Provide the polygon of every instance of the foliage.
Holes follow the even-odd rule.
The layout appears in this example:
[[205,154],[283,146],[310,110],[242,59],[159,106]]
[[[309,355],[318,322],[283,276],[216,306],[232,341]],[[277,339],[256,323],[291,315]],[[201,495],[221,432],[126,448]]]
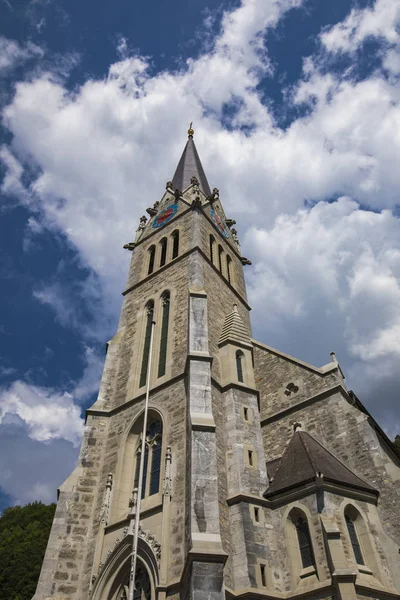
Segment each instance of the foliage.
[[400,435],[396,435],[396,436],[393,442],[396,447],[400,450]]
[[45,505],[39,502],[35,502],[22,507],[18,506],[6,508],[0,518],[0,599],[15,600],[31,600],[35,592],[55,510],[55,504]]

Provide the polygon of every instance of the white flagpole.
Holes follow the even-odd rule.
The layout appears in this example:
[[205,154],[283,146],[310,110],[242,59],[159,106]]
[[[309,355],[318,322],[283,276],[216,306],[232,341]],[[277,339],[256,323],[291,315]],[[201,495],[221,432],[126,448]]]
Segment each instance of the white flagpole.
[[155,321],[152,321],[151,328],[148,366],[146,380],[146,392],[144,413],[141,450],[139,476],[136,508],[132,554],[130,575],[128,600],[133,600],[137,559],[137,554],[140,516],[141,505],[142,487],[144,464],[144,459],[146,447],[146,436],[148,412],[149,396],[152,360],[152,352],[153,340]]

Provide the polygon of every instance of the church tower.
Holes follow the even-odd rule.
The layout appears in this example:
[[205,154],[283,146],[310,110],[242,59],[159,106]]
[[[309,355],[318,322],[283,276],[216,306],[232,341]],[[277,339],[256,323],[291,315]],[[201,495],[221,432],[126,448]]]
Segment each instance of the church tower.
[[[124,245],[132,256],[118,330],[107,346],[107,354],[97,401],[87,412],[85,432],[77,467],[60,488],[57,509],[34,600],[128,600],[136,511],[140,508],[134,600],[253,598],[277,599],[302,598],[342,600],[400,598],[399,548],[400,542],[400,460],[398,452],[355,395],[347,390],[342,372],[334,354],[330,363],[318,368],[252,339],[243,268],[251,262],[242,256],[234,219],[226,217],[217,188],[210,188],[193,140],[194,131],[190,126],[188,140],[175,173],[162,196],[141,219],[134,241]],[[147,426],[144,430],[146,391],[148,396]]]

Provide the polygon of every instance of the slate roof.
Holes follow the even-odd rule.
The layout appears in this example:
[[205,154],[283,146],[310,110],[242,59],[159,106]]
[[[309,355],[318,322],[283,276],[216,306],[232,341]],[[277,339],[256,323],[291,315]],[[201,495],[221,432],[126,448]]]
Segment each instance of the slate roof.
[[234,305],[233,311],[226,316],[219,341],[219,345],[229,340],[234,342],[245,343],[251,346],[251,341],[249,335],[243,322],[238,312],[237,306]]
[[172,180],[173,189],[185,190],[191,184],[190,180],[194,176],[198,179],[200,188],[207,196],[211,196],[211,190],[209,185],[203,168],[196,148],[192,137],[190,135],[185,147]]
[[276,461],[272,461],[273,478],[268,489],[264,494],[266,498],[293,487],[299,486],[303,483],[314,481],[317,473],[322,473],[324,480],[338,483],[344,485],[377,493],[376,489],[360,478],[306,431],[296,431],[288,445],[276,469]]

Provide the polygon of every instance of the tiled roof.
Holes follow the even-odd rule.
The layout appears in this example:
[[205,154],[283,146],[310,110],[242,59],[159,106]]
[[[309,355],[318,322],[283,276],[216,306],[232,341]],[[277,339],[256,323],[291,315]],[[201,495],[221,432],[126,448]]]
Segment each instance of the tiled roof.
[[316,474],[321,474],[326,481],[330,481],[376,493],[376,489],[360,478],[307,432],[296,430],[277,467],[275,460],[273,465],[274,475],[269,487],[264,496],[267,498],[285,490],[315,480]]
[[190,136],[187,142],[172,180],[173,188],[176,189],[183,190],[190,186],[192,177],[194,176],[198,179],[200,188],[207,196],[211,196],[211,190],[209,185],[203,168],[196,148],[192,137]]

